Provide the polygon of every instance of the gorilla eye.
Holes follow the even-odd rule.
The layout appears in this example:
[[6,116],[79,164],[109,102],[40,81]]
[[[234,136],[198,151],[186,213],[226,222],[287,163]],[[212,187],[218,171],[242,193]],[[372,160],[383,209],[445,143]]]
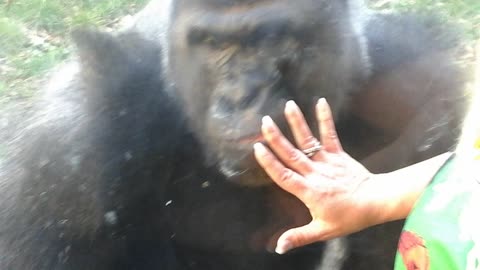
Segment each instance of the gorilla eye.
[[290,25],[291,24],[289,21],[279,20],[277,21],[272,21],[264,24],[258,27],[255,31],[255,35],[258,37],[262,37],[265,41],[274,43],[279,42],[286,37],[288,37],[291,32]]
[[207,32],[203,30],[195,29],[194,29],[189,32],[188,37],[188,43],[191,45],[203,45],[208,46],[212,48],[218,48],[222,46],[223,42],[217,37],[213,34]]
[[219,45],[219,43],[217,39],[212,35],[206,35],[204,38],[202,43],[209,46],[214,47],[220,46]]

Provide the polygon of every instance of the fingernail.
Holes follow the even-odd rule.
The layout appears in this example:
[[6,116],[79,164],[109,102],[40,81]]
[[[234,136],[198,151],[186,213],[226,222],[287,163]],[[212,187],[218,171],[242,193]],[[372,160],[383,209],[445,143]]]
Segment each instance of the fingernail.
[[286,240],[284,241],[281,242],[283,243],[278,243],[276,248],[275,251],[278,254],[284,254],[289,251],[289,250],[293,248],[293,246],[290,241]]
[[326,110],[327,106],[327,103],[325,98],[320,98],[318,101],[316,111],[317,109],[317,113],[321,113],[321,114],[325,113],[327,109]]
[[298,110],[298,106],[297,105],[293,100],[289,100],[289,102],[288,100],[285,107],[285,111],[291,113],[296,112],[294,111]]
[[286,102],[286,107],[289,107],[294,109],[299,107],[298,106],[295,102],[296,101],[290,100]]
[[253,147],[255,152],[259,153],[263,153],[265,152],[265,148],[264,147],[261,143],[258,142],[254,144]]
[[318,104],[323,105],[327,104],[326,103],[326,99],[325,98],[321,98],[318,100]]
[[266,126],[267,127],[271,127],[275,124],[274,123],[271,117],[267,115],[268,116],[264,116],[262,119],[262,125]]

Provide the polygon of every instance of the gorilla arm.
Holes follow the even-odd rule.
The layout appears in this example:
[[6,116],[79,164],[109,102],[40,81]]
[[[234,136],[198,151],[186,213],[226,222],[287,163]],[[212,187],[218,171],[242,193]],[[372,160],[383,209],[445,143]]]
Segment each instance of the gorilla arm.
[[5,171],[7,185],[2,185],[2,210],[0,214],[0,269],[70,269],[145,269],[147,265],[171,269],[168,265],[170,235],[165,234],[165,225],[159,210],[163,204],[163,186],[169,178],[182,121],[176,105],[166,94],[161,71],[161,47],[137,37],[136,33],[127,33],[117,36],[89,31],[82,31],[74,35],[80,57],[80,69],[61,73],[68,81],[59,85],[53,84],[42,100],[33,107],[33,116],[26,121],[28,127],[18,131],[21,136],[12,145],[16,153],[10,156]]
[[380,136],[388,138],[386,145],[365,157],[361,162],[370,170],[378,173],[394,170],[429,158],[452,149],[459,135],[465,107],[465,96],[464,92],[465,76],[460,68],[456,65],[452,56],[456,47],[457,43],[449,32],[439,28],[436,21],[415,16],[377,15],[369,22],[375,25],[367,35],[370,45],[370,56],[372,61],[373,73],[364,90],[358,92],[353,101],[353,113],[359,118],[378,131]]
[[403,65],[388,74],[383,74],[374,79],[369,86],[369,90],[356,97],[354,109],[356,114],[372,126],[382,131],[386,135],[394,139],[390,144],[365,158],[361,161],[366,167],[375,172],[384,172],[389,171],[412,164],[450,150],[453,148],[460,131],[460,127],[464,106],[464,99],[463,88],[460,83],[461,75],[450,65],[437,60],[442,57],[434,54],[417,61]]

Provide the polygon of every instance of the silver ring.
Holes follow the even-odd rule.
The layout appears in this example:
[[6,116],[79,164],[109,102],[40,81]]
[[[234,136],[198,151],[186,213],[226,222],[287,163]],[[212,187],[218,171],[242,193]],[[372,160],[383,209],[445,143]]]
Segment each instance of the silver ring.
[[317,141],[314,146],[307,149],[301,151],[308,157],[312,157],[313,156],[322,149],[322,145]]

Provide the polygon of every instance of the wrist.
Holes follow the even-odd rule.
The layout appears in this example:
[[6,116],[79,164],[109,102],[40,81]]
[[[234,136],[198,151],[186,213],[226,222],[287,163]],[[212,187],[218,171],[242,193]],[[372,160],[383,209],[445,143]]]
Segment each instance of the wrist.
[[395,181],[390,173],[385,173],[383,174],[372,174],[369,179],[364,182],[361,187],[359,196],[361,197],[363,211],[365,218],[365,228],[396,220],[404,219],[410,211],[413,205],[415,200],[407,199],[407,194],[399,194],[395,186]]

